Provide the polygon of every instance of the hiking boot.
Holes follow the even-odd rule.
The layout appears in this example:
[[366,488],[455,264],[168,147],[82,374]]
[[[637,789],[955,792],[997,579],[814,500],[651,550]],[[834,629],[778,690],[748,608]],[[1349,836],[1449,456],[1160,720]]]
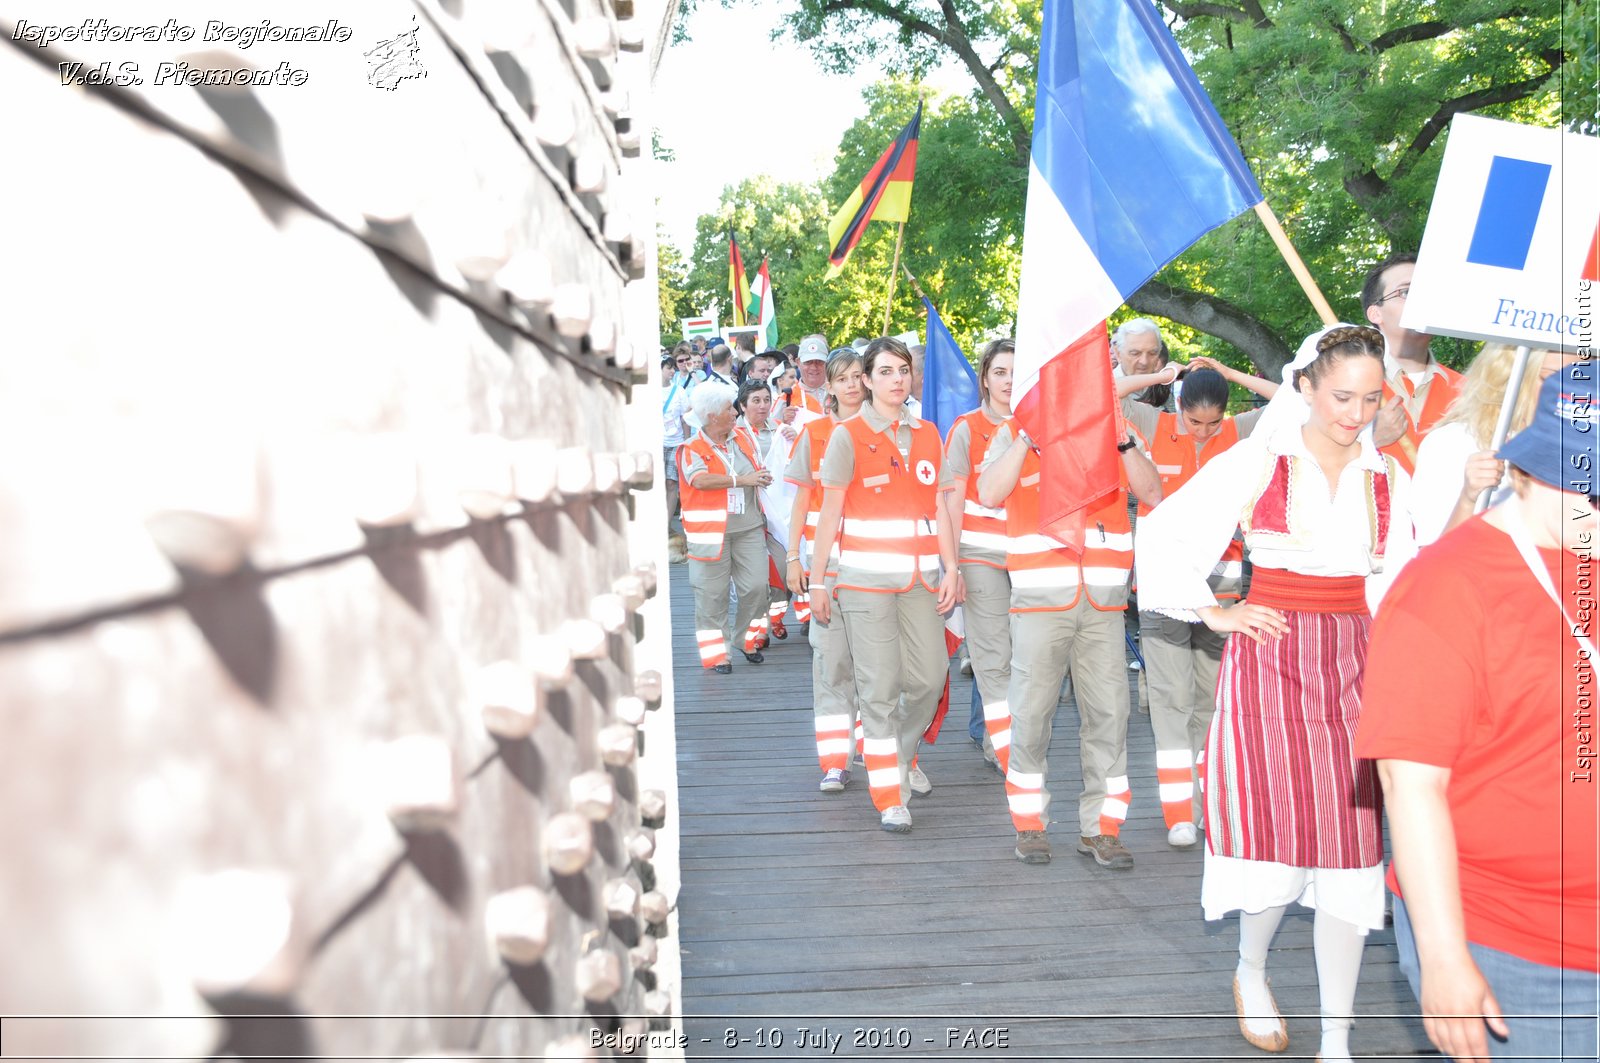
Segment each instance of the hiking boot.
[[903,805],[895,805],[885,810],[881,817],[881,825],[883,830],[896,833],[904,833],[912,831],[912,819],[908,808]]
[[842,792],[849,779],[849,772],[838,768],[826,770],[819,786],[819,791],[826,793],[835,793]]
[[921,768],[913,765],[908,773],[909,787],[912,793],[919,795],[926,795],[931,793],[933,788],[928,778]]
[[1051,851],[1045,832],[1041,830],[1018,831],[1014,855],[1020,861],[1027,864],[1048,864],[1051,859]]
[[1103,867],[1114,869],[1131,869],[1134,862],[1132,855],[1122,844],[1117,836],[1101,834],[1091,837],[1080,837],[1077,847],[1079,853],[1092,856],[1097,864]]

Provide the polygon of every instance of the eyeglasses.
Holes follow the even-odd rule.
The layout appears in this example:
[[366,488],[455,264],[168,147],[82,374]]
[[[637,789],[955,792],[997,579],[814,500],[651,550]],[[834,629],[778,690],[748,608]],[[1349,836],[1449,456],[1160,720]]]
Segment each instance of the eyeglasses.
[[690,362],[688,358],[679,358],[674,360],[676,365],[686,365]]
[[1375,300],[1375,305],[1380,305],[1386,302],[1397,299],[1402,301],[1407,299],[1409,292],[1409,284],[1403,285]]

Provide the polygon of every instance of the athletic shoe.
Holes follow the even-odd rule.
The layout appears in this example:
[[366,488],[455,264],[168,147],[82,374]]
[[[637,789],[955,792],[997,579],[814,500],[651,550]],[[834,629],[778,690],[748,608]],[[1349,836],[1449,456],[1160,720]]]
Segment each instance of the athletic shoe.
[[916,795],[926,795],[932,792],[933,787],[925,773],[918,766],[913,766],[908,773],[910,790]]
[[1014,855],[1020,861],[1027,864],[1048,864],[1051,859],[1051,851],[1045,832],[1041,830],[1018,831]]
[[1167,839],[1169,846],[1176,848],[1189,848],[1195,846],[1199,840],[1198,830],[1193,822],[1180,822],[1169,829]]
[[889,808],[882,813],[881,820],[881,826],[883,830],[896,833],[905,833],[912,830],[912,819],[908,808],[903,805],[897,805]]
[[819,785],[820,791],[826,793],[837,793],[843,791],[849,779],[849,771],[833,768],[826,771]]
[[1127,869],[1132,868],[1134,861],[1132,856],[1116,836],[1102,834],[1091,837],[1080,837],[1077,847],[1079,853],[1092,856],[1099,866],[1114,869]]

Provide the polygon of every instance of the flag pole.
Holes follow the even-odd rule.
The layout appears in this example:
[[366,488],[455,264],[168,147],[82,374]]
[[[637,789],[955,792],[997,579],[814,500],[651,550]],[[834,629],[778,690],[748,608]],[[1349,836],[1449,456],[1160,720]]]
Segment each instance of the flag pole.
[[1332,325],[1338,321],[1336,316],[1268,204],[1264,200],[1255,206],[1255,211],[1297,280],[1321,318],[1324,325]]
[[898,230],[889,280],[889,285],[885,313],[883,334],[888,336],[892,306],[900,265],[900,257],[902,246],[905,226],[905,222],[901,221],[898,225]]
[[907,277],[914,290],[917,294],[919,298],[928,299],[927,295],[920,285],[917,279],[907,266],[901,264],[900,268]]

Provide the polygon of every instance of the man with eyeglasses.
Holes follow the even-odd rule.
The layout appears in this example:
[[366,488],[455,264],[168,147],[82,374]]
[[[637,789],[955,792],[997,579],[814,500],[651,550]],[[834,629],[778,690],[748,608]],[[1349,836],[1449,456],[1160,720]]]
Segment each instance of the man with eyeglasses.
[[1374,441],[1381,452],[1394,456],[1409,475],[1415,471],[1416,449],[1423,435],[1441,419],[1459,392],[1461,375],[1439,364],[1431,355],[1429,335],[1402,328],[1400,324],[1416,260],[1415,254],[1394,254],[1369,270],[1361,294],[1366,319],[1383,334],[1386,343],[1384,401],[1374,424]]

